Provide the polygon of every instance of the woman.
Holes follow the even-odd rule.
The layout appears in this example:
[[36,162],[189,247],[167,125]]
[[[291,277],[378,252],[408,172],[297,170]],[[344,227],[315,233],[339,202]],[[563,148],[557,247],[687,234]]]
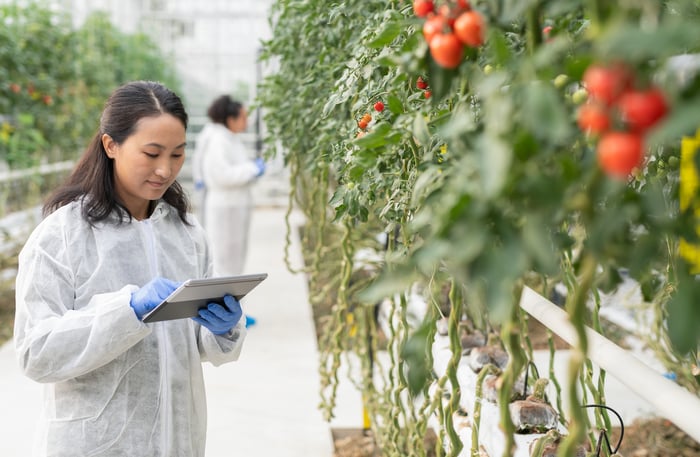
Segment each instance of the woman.
[[211,304],[198,317],[145,324],[140,319],[186,279],[212,276],[212,264],[203,229],[188,213],[188,200],[176,178],[184,162],[187,115],[179,97],[159,83],[140,81],[124,84],[111,95],[103,111],[100,127],[66,183],[51,196],[44,207],[45,219],[36,227],[20,253],[16,289],[15,344],[21,369],[28,377],[44,384],[44,407],[33,454],[39,456],[205,456],[206,404],[201,362],[207,360],[216,365],[237,359],[246,333],[239,304],[232,296],[225,297],[226,306]]
[[211,244],[215,273],[220,276],[234,276],[243,273],[247,251],[247,245],[252,206],[251,185],[266,171],[262,159],[251,160],[240,134],[247,129],[247,113],[242,104],[233,100],[227,95],[222,95],[213,101],[207,112],[210,121],[204,128],[198,137],[193,164],[193,171],[196,187],[203,187],[205,193],[203,215],[204,226]]

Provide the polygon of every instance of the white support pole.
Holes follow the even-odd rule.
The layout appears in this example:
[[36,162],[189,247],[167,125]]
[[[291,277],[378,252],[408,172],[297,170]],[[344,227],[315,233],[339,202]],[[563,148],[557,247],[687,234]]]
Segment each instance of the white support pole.
[[[669,420],[700,443],[700,398],[660,374],[623,349],[590,328],[586,327],[589,348],[587,357],[630,389],[645,399],[654,406],[661,416]],[[565,311],[530,288],[524,286],[519,306],[574,347],[577,342],[576,332]]]

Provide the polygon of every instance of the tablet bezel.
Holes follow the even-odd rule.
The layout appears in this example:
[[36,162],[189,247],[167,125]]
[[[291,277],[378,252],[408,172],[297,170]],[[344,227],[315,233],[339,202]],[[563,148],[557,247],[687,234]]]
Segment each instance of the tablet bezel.
[[189,279],[182,284],[157,306],[143,317],[142,322],[147,323],[193,317],[198,315],[198,310],[204,308],[211,302],[223,303],[223,295],[233,295],[239,301],[268,276],[267,273],[258,273],[245,275],[196,279]]

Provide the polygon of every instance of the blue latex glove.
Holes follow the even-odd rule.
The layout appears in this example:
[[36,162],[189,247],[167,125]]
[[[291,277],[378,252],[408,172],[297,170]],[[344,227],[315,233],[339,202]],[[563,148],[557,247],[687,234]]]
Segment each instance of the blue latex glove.
[[215,334],[220,335],[228,333],[238,322],[241,318],[243,314],[241,306],[238,300],[234,297],[230,295],[225,295],[224,300],[225,306],[213,302],[208,304],[206,309],[199,310],[199,317],[191,318],[196,322],[205,327]]
[[265,173],[266,169],[266,165],[263,159],[259,157],[257,158],[256,158],[254,162],[258,169],[256,176],[256,177],[260,177],[261,176]]
[[197,190],[204,190],[205,188],[205,186],[204,181],[200,180],[196,180],[194,183],[194,189]]
[[156,277],[150,281],[145,285],[131,294],[130,305],[133,309],[138,319],[142,320],[143,316],[153,309],[172,293],[179,285],[179,283],[160,277]]

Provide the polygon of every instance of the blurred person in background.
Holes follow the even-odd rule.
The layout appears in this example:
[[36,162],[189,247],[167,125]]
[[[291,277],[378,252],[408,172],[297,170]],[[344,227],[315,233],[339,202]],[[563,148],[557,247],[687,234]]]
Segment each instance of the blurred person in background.
[[[209,120],[197,138],[193,160],[193,176],[196,188],[204,193],[203,204],[203,222],[212,250],[215,276],[235,276],[243,273],[247,254],[248,236],[252,212],[252,187],[256,180],[264,174],[266,167],[262,157],[253,159],[242,138],[242,133],[246,131],[248,123],[248,114],[245,107],[239,102],[225,94],[216,98],[208,108],[207,113]],[[255,324],[255,319],[246,315],[246,326]]]

